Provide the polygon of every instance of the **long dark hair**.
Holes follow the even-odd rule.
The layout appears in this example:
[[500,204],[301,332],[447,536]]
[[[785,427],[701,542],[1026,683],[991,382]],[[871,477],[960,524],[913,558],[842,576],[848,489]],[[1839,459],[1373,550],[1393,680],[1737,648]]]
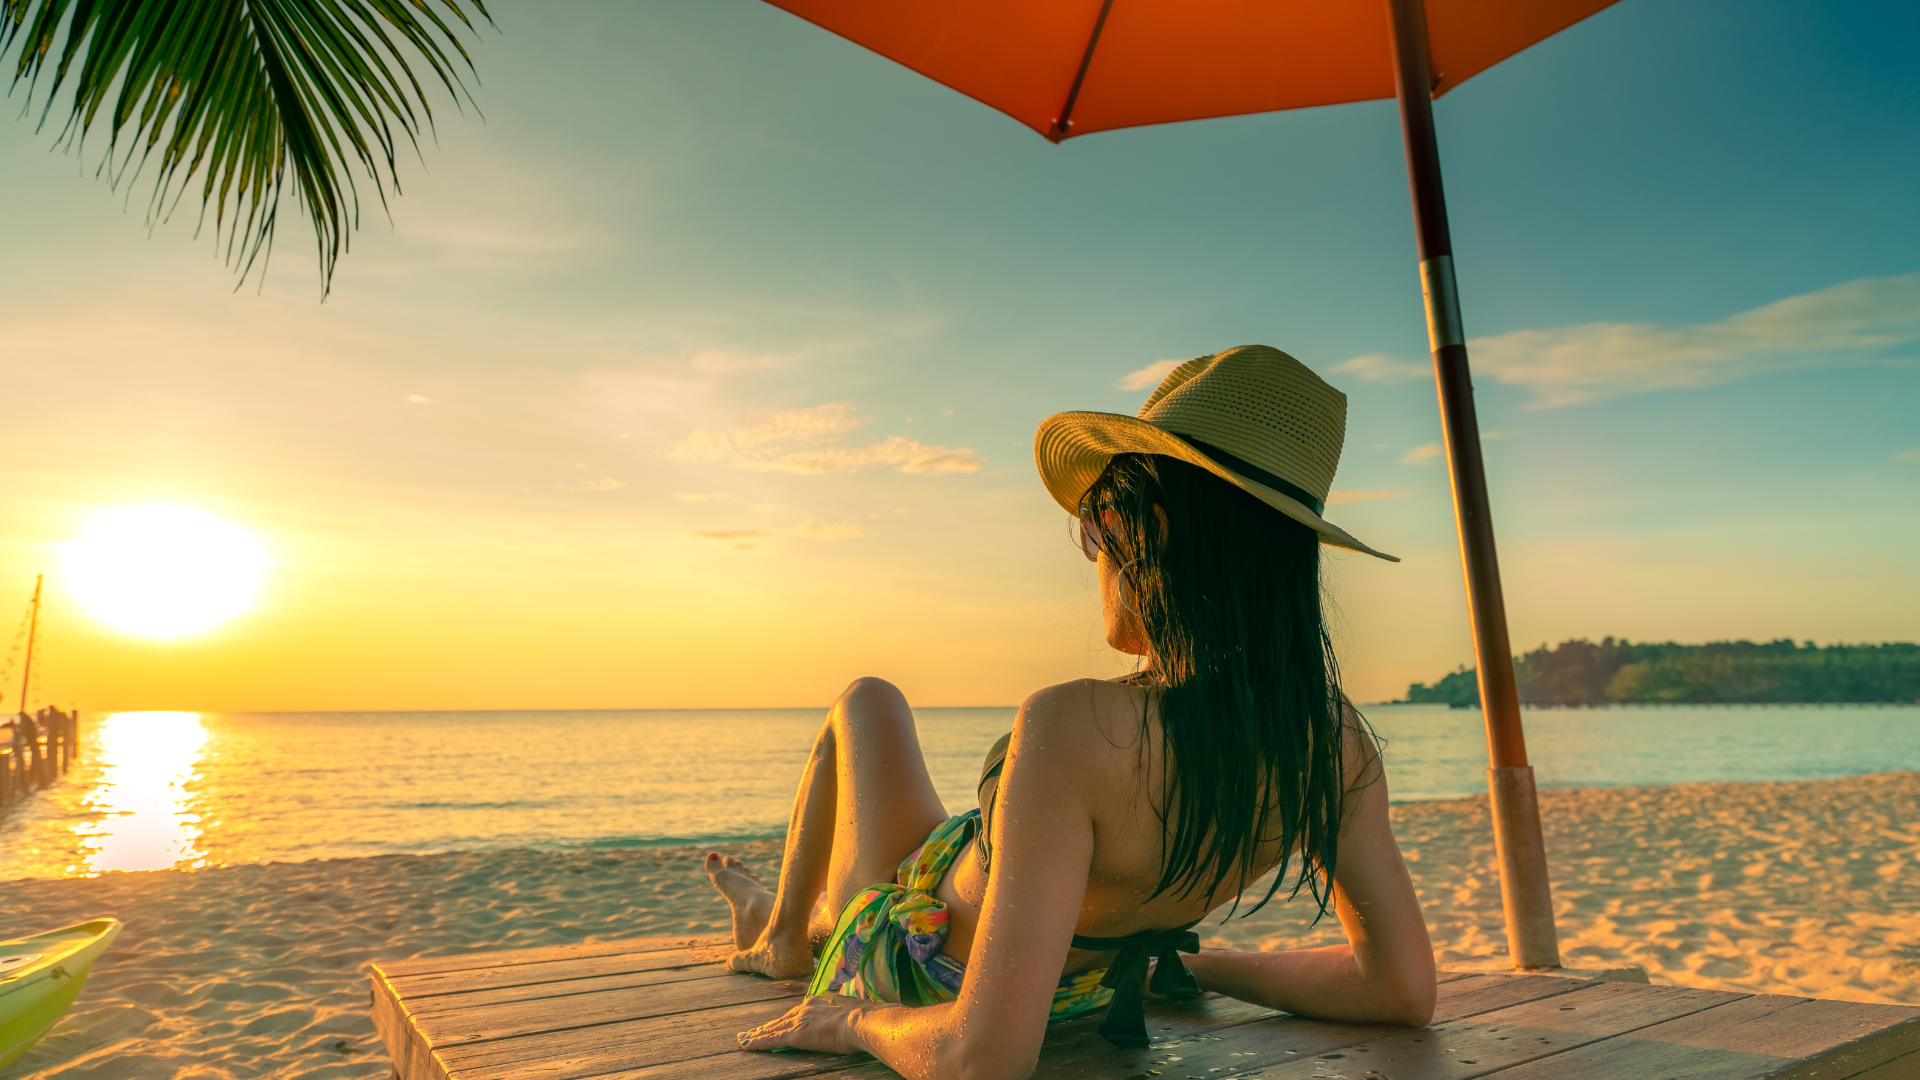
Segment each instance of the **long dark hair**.
[[[1215,894],[1230,876],[1238,875],[1235,894],[1245,889],[1262,847],[1278,840],[1282,853],[1273,884],[1249,915],[1272,900],[1297,849],[1300,871],[1289,897],[1308,887],[1323,915],[1329,904],[1344,797],[1343,712],[1337,665],[1322,608],[1318,534],[1208,471],[1171,457],[1142,454],[1118,454],[1085,496],[1104,551],[1119,573],[1120,597],[1145,625],[1164,748],[1164,784],[1156,811],[1163,824],[1163,875],[1155,893]],[[1155,506],[1167,515],[1164,534]]]

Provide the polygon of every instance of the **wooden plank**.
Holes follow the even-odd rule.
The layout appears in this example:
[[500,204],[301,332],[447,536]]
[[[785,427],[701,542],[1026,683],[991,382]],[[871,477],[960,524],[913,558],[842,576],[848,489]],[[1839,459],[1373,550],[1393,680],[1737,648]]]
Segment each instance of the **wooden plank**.
[[[544,1057],[519,1059],[512,1076],[657,1076],[672,1072],[687,1073],[686,1062],[699,1059],[696,1075],[765,1078],[803,1075],[844,1066],[859,1059],[831,1059],[815,1055],[749,1053],[737,1049],[736,1033],[778,1015],[794,1002],[788,1000],[735,1009],[715,1009],[687,1018],[672,1017],[595,1031],[597,1045],[583,1045],[577,1040],[542,1038]],[[1223,998],[1181,1007],[1154,1007],[1151,1019],[1163,1037],[1189,1035],[1279,1015],[1267,1009]],[[1051,1049],[1093,1034],[1099,1017],[1082,1017],[1051,1026],[1047,1043]],[[503,1051],[483,1057],[456,1050],[447,1051],[448,1063],[458,1077],[467,1066],[482,1062],[497,1067],[522,1048],[492,1043]]]
[[[597,1080],[665,1080],[670,1077],[698,1076],[702,1080],[775,1080],[825,1073],[849,1080],[878,1080],[895,1076],[892,1070],[863,1056],[843,1059],[816,1054],[745,1052],[733,1045],[732,1030],[710,1044],[709,1055],[674,1063],[634,1063],[626,1067],[604,1072],[612,1057],[581,1062],[593,1069],[569,1075],[592,1076]],[[1149,1007],[1148,1021],[1157,1043],[1221,1037],[1211,1033],[1239,1029],[1240,1025],[1281,1015],[1262,1007],[1215,996],[1198,1002]],[[1110,1046],[1095,1031],[1101,1019],[1097,1013],[1050,1025],[1042,1058],[1042,1073],[1052,1064],[1073,1058],[1075,1075],[1084,1075],[1090,1065],[1105,1075],[1107,1065],[1133,1073],[1141,1071],[1129,1064],[1150,1051],[1130,1051]]]
[[1846,1078],[1846,1080],[1911,1080],[1915,1077],[1920,1077],[1920,1052],[1907,1054]]
[[458,994],[433,996],[418,1000],[407,998],[410,1013],[417,1018],[446,1015],[489,1006],[525,1002],[539,1002],[557,1014],[571,1013],[586,996],[612,991],[739,977],[717,965],[704,964],[592,978],[468,991]]
[[717,950],[699,949],[620,954],[406,976],[389,977],[389,982],[404,999],[412,1004],[436,996],[527,985],[550,985],[561,987],[571,981],[642,972],[670,970],[698,964],[716,966],[712,959]]
[[612,955],[717,947],[728,939],[708,937],[698,938],[656,936],[629,940],[531,948],[518,950],[499,950],[381,962],[377,966],[390,977],[469,970]]
[[[373,1016],[400,1075],[408,1080],[447,1080],[451,1077],[480,1075],[500,1076],[502,1067],[511,1066],[512,1075],[519,1077],[527,1063],[565,1056],[569,1047],[576,1053],[657,1040],[658,1027],[646,1028],[657,1016],[671,1021],[671,1028],[709,1045],[737,1052],[734,1033],[781,1014],[801,995],[804,985],[733,976],[750,991],[779,995],[747,1004],[717,1005],[691,1012],[678,1011],[679,1002],[669,1001],[665,1007],[674,1012],[649,1014],[640,1009],[641,1019],[566,1026],[577,1022],[577,1014],[550,1010],[545,1014],[548,1031],[472,1039],[450,1038],[435,1029],[442,1017],[410,1017],[397,1001],[385,1000],[376,986]],[[555,1075],[551,1069],[539,1069],[539,1075]]]
[[[846,1067],[853,1061],[790,1053],[744,1053],[732,1036],[783,1013],[792,1001],[768,1002],[605,1026],[586,1032],[573,1032],[446,1049],[441,1057],[457,1077],[474,1068],[495,1068],[512,1063],[517,1076],[652,1076],[686,1069],[677,1064],[701,1058],[700,1076],[727,1076],[736,1080],[766,1080]],[[1279,1016],[1278,1012],[1219,996],[1201,1013],[1186,1015],[1154,1009],[1155,1020],[1165,1028],[1162,1038]],[[1073,1038],[1070,1023],[1092,1030],[1099,1020],[1083,1019],[1054,1024],[1048,1031],[1048,1046]],[[1477,977],[1451,973],[1448,982]]]
[[413,1017],[415,1023],[437,1051],[460,1045],[558,1031],[568,1031],[652,1017],[662,1017],[718,1007],[797,996],[805,987],[797,982],[781,982],[743,977],[717,978],[660,986],[646,986],[573,996],[560,1003],[526,1000]]
[[798,997],[707,1010],[686,1017],[695,1023],[669,1025],[665,1030],[652,1020],[449,1049],[441,1056],[451,1078],[512,1076],[513,1080],[558,1080],[639,1071],[685,1075],[751,1074],[765,1078],[798,1075],[856,1064],[864,1055],[836,1056],[799,1052],[749,1053],[738,1049],[736,1033],[781,1015]]
[[[1108,1076],[1130,1080],[1287,1080],[1343,1072],[1360,1080],[1458,1080],[1491,1075],[1497,1080],[1622,1080],[1643,1075],[1701,1080],[1912,1080],[1920,1077],[1920,1009],[1503,974],[1443,973],[1435,1026],[1421,1031],[1307,1020],[1224,999],[1148,1008],[1153,1046],[1136,1052],[1113,1047],[1097,1036],[1094,1016],[1052,1026],[1035,1080]],[[696,1076],[706,1080],[885,1080],[892,1071],[866,1058],[739,1052],[732,1036],[791,1007],[803,986],[726,973],[711,961],[726,951],[725,939],[660,938],[475,954],[378,965],[374,972],[374,1020],[401,1076],[411,1080],[664,1080]]]
[[[1262,1080],[1304,1080],[1336,1070],[1353,1075],[1381,1072],[1395,1080],[1460,1080],[1497,1073],[1506,1078],[1502,1070],[1746,997],[1722,992],[1640,984],[1590,983],[1570,992],[1417,1030],[1407,1030],[1335,1050],[1302,1053],[1296,1060],[1254,1074]],[[1162,1066],[1164,1080],[1182,1080],[1196,1076],[1193,1069],[1174,1070]],[[1201,1072],[1197,1080],[1215,1080],[1222,1075]]]
[[[1210,1078],[1244,1072],[1321,1048],[1345,1046],[1379,1036],[1380,1025],[1332,1024],[1291,1017],[1254,1005],[1215,996],[1193,1004],[1149,1006],[1148,1017],[1153,1046],[1142,1051],[1114,1047],[1097,1034],[1098,1015],[1052,1025],[1035,1077],[1146,1076],[1156,1055],[1177,1059],[1192,1073]],[[839,1080],[884,1080],[892,1071],[876,1062],[845,1069],[824,1058],[744,1053],[727,1046],[721,1053],[699,1062],[697,1071],[681,1066],[651,1065],[591,1074],[606,1080],[665,1080],[670,1075],[698,1075],[704,1080],[778,1080],[832,1071]],[[1585,983],[1563,979],[1465,975],[1447,980],[1462,985],[1451,990],[1442,986],[1440,1008],[1447,1013],[1462,1015],[1567,992]]]
[[1506,975],[1481,974],[1440,986],[1431,1024],[1442,1024],[1493,1011],[1566,994],[1598,984],[1591,981],[1552,976]]
[[1696,1080],[1747,1080],[1758,1076],[1837,1080],[1920,1048],[1920,1009],[1758,994],[1499,1073],[1499,1080],[1610,1080],[1617,1077],[1659,1074]]
[[372,972],[371,1017],[388,1053],[396,1077],[406,1080],[444,1080],[445,1073],[437,1067],[428,1037],[414,1023],[400,997],[389,984],[381,969],[377,965]]
[[[780,1014],[795,1003],[791,999],[710,1011],[685,1016],[670,1016],[594,1030],[592,1043],[566,1038],[542,1037],[477,1048],[478,1054],[454,1048],[447,1053],[449,1066],[462,1067],[484,1061],[495,1066],[509,1060],[520,1061],[513,1074],[519,1078],[522,1068],[539,1070],[525,1075],[549,1075],[549,1062],[565,1060],[575,1072],[553,1071],[552,1075],[601,1075],[607,1073],[658,1072],[662,1067],[699,1058],[736,1057],[741,1063],[701,1062],[701,1076],[711,1067],[720,1067],[730,1075],[739,1070],[772,1076],[818,1071],[813,1065],[796,1072],[793,1055],[740,1052],[735,1037],[737,1033]],[[1223,1026],[1274,1015],[1272,1011],[1223,998],[1203,1016],[1176,1018],[1173,1023],[1188,1026]],[[1091,1031],[1097,1020],[1078,1018],[1051,1027],[1049,1044],[1068,1036],[1074,1024]],[[764,1062],[760,1067],[742,1064],[755,1059]]]
[[[1114,1047],[1096,1034],[1097,1019],[1089,1018],[1083,1031],[1050,1034],[1033,1080],[1082,1080],[1089,1075],[1137,1080],[1222,1080],[1304,1061],[1335,1061],[1349,1056],[1354,1048],[1409,1029],[1385,1025],[1321,1021],[1271,1012],[1215,1030],[1184,1030],[1168,1006],[1151,1006],[1148,1013],[1153,1045],[1143,1051]],[[1435,1022],[1454,1020],[1562,996],[1595,984],[1588,981],[1539,976],[1467,975],[1441,984]],[[832,1080],[885,1080],[893,1072],[876,1063],[832,1074]],[[642,1080],[621,1073],[603,1080]],[[1213,1001],[1250,1008],[1227,998]]]
[[[695,939],[696,950],[688,950],[684,939],[657,937],[625,941],[493,952],[378,964],[372,969],[372,1017],[399,1075],[410,1078],[443,1075],[434,1061],[434,1041],[429,1031],[420,1027],[420,1007],[435,1000],[431,993],[415,1003],[405,989],[406,983],[437,975],[446,976],[465,969],[510,982],[512,971],[545,963],[573,963],[580,956],[644,967],[646,957],[682,960],[710,950],[717,939]],[[388,969],[414,973],[410,976],[391,975]],[[471,968],[476,962],[487,966],[477,969]],[[420,972],[423,967],[436,970]]]
[[[1778,1080],[1830,1080],[1872,1072],[1885,1066],[1903,1062],[1909,1067],[1920,1064],[1920,1009],[1904,1006],[1817,1000],[1808,1003],[1826,1013],[1846,1012],[1848,1019],[1814,1017],[1812,1023],[1832,1023],[1835,1028],[1851,1033],[1853,1037],[1816,1058],[1779,1074]],[[1874,1023],[1876,1016],[1885,1023],[1879,1030],[1869,1032],[1852,1025]],[[1910,1080],[1920,1076],[1920,1069],[1902,1073],[1897,1069],[1891,1075]]]
[[804,989],[795,984],[785,984],[795,988],[787,996],[658,1017],[643,1018],[585,1029],[548,1033],[448,1047],[441,1052],[448,1066],[538,1061],[553,1058],[588,1055],[629,1046],[658,1047],[659,1062],[737,1051],[736,1034],[781,1014],[794,1005]]

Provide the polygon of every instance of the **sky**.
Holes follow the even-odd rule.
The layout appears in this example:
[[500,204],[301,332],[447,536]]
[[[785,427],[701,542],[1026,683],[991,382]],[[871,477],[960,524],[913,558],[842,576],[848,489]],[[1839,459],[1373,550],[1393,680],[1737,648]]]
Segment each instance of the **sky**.
[[[1256,341],[1289,351],[1349,395],[1348,434],[1329,517],[1401,564],[1328,550],[1329,594],[1347,687],[1357,701],[1386,701],[1471,661],[1471,644],[1429,365],[1396,110],[1385,101],[1100,133],[1053,146],[1007,117],[755,0],[503,2],[469,43],[479,74],[472,105],[435,96],[436,136],[405,161],[389,219],[370,203],[323,304],[308,229],[288,205],[265,282],[236,283],[189,204],[163,224],[146,221],[146,188],[97,180],[98,145],[64,154],[26,118],[0,123],[0,182],[15,209],[0,266],[0,602],[23,611],[36,572],[49,574],[37,699],[96,709],[266,710],[824,706],[854,676],[883,675],[922,705],[1013,705],[1042,685],[1127,669],[1101,642],[1092,574],[1031,465],[1033,429],[1057,410],[1135,411],[1166,363]],[[1574,639],[1879,641],[1920,639],[1920,10],[1902,4],[1626,0],[1451,91],[1435,107],[1515,648]],[[61,551],[104,509],[165,504],[211,512],[257,535],[269,565],[255,606],[205,634],[162,643],[118,634],[89,615],[62,576]]]

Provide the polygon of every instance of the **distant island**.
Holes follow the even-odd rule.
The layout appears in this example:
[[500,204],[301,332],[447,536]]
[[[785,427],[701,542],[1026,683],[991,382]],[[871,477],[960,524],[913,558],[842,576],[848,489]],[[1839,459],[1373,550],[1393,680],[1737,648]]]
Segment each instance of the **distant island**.
[[[1909,643],[1815,646],[1786,639],[1763,643],[1744,641],[1686,645],[1674,643],[1634,643],[1609,637],[1596,644],[1582,638],[1542,647],[1514,659],[1521,703],[1538,706],[1599,706],[1613,704],[1756,704],[1920,702],[1920,645]],[[1464,666],[1431,685],[1412,683],[1404,703],[1437,703],[1462,708],[1479,706],[1476,672]]]

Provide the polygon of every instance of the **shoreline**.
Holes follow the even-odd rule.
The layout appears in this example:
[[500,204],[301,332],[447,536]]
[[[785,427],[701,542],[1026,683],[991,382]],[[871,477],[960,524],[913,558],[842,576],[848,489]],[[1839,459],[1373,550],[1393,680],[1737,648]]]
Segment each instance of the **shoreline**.
[[[128,924],[68,1016],[42,1044],[6,1071],[7,1080],[93,1077],[140,1080],[203,1075],[385,1080],[389,1064],[368,1018],[366,965],[377,960],[669,934],[727,934],[728,913],[699,868],[707,845],[405,854],[5,882],[11,924],[28,933],[111,914]],[[1644,966],[1655,983],[1920,1005],[1920,816],[1920,772],[1892,772],[1832,780],[1704,783],[1654,787],[1542,789],[1541,804],[1563,961],[1572,968]],[[1443,964],[1504,954],[1499,891],[1484,796],[1395,804],[1392,817]],[[1312,926],[1310,903],[1277,901],[1252,917],[1202,923],[1203,945],[1216,948],[1310,948],[1343,940],[1336,920]],[[711,845],[742,858],[764,876],[777,868],[780,840],[770,838]]]
[[[1598,711],[1646,709],[1651,710],[1676,709],[1807,710],[1833,709],[1837,710],[1900,709],[1920,708],[1920,700],[1883,700],[1829,701],[1631,701],[1597,703],[1521,702],[1522,710],[1552,711],[1565,710]],[[1455,704],[1443,701],[1421,702],[1401,700],[1363,704],[1358,708],[1389,707],[1417,707],[1466,711],[1479,711],[1478,701],[1470,704]]]

